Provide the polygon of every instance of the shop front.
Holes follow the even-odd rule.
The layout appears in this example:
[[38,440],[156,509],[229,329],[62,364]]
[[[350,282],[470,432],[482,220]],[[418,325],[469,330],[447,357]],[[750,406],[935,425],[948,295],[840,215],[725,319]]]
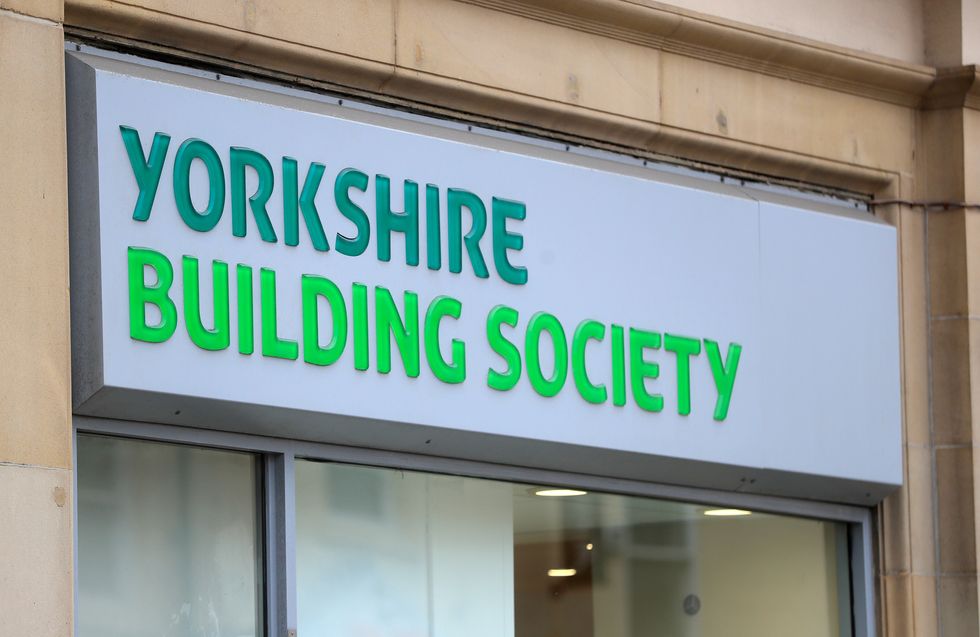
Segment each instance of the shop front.
[[76,465],[76,635],[199,635],[564,637],[876,635],[872,508],[903,483],[896,230],[852,201],[727,180],[716,175],[262,82],[71,44],[66,58],[71,271],[72,383]]

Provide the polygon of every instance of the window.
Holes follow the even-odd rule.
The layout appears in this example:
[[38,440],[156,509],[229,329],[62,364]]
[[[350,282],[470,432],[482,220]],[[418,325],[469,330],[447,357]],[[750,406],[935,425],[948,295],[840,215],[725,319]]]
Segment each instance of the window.
[[[280,598],[265,592],[265,546],[288,545],[296,563],[273,563],[295,582],[295,625],[301,637],[715,637],[773,637],[791,634],[807,637],[850,637],[852,631],[848,528],[845,523],[648,498],[440,474],[328,462],[315,457],[284,463],[266,463],[269,455],[79,433],[78,439],[78,635],[82,637],[247,636],[276,633],[265,626]],[[286,465],[295,507],[263,509],[265,468]],[[295,520],[277,526],[289,537],[264,538],[264,516],[282,516],[295,509]]]
[[249,637],[262,634],[263,619],[259,493],[259,459],[251,454],[89,435],[77,435],[78,549],[77,636],[82,637]]
[[381,637],[447,636],[488,637],[663,637],[673,636],[780,637],[788,634],[824,637],[850,635],[845,527],[836,523],[633,497],[546,488],[485,480],[299,460],[296,469],[298,634],[303,635],[369,635]]

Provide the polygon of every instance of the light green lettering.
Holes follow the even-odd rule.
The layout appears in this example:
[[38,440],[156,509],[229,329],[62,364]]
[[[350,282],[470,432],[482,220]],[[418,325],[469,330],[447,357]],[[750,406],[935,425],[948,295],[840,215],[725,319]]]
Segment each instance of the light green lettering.
[[[177,312],[175,304],[168,294],[173,282],[174,272],[170,261],[161,253],[148,249],[128,247],[128,267],[130,334],[132,339],[152,343],[160,343],[169,339],[177,329]],[[145,309],[148,304],[157,306],[162,318],[157,326],[147,325]],[[155,284],[147,285],[144,272],[146,267],[153,268],[157,279]]]
[[260,271],[260,278],[262,350],[262,356],[294,360],[298,359],[298,346],[296,341],[280,338],[278,334],[277,318],[276,275],[274,270],[263,268]]
[[645,386],[645,378],[655,379],[659,377],[659,364],[644,360],[644,349],[659,349],[661,342],[661,337],[659,333],[651,332],[630,328],[629,333],[630,371],[631,388],[635,402],[641,409],[652,412],[659,412],[663,410],[664,400],[662,395],[649,393]]
[[408,290],[404,294],[405,317],[403,321],[389,291],[381,286],[375,288],[375,308],[377,363],[379,373],[386,374],[391,371],[391,339],[393,338],[400,353],[407,376],[414,378],[420,375],[420,361],[418,323],[418,295]]
[[198,258],[184,255],[182,262],[184,298],[184,321],[190,340],[199,348],[210,351],[219,351],[228,348],[230,344],[229,298],[228,264],[217,260],[212,262],[213,288],[213,317],[214,327],[210,330],[203,325],[200,309],[200,283]]
[[[341,292],[333,282],[326,278],[307,274],[302,276],[302,303],[304,336],[303,341],[304,362],[321,366],[331,365],[339,359],[346,345],[347,333],[347,321],[346,306]],[[330,342],[325,346],[320,346],[319,335],[319,322],[318,301],[320,297],[325,298],[330,308],[332,323],[332,334]]]
[[424,329],[424,337],[426,357],[430,368],[437,379],[449,384],[455,384],[462,383],[466,376],[466,367],[465,346],[464,342],[458,339],[451,339],[451,363],[447,363],[441,354],[439,340],[439,330],[442,318],[448,316],[459,320],[462,306],[459,300],[446,296],[439,296],[431,302],[426,313]]
[[604,385],[593,385],[589,380],[586,369],[586,346],[589,340],[602,341],[605,335],[605,326],[597,321],[591,320],[585,320],[578,325],[573,336],[571,358],[573,378],[580,395],[587,401],[594,404],[604,403],[607,399],[607,391]]
[[[534,314],[528,324],[525,339],[525,352],[527,363],[527,373],[533,389],[539,394],[545,397],[553,397],[561,391],[567,378],[568,360],[567,340],[562,326],[554,315],[544,312]],[[540,365],[540,337],[543,332],[547,332],[551,337],[554,348],[554,369],[550,378],[545,377]]]
[[728,413],[738,366],[742,349],[742,346],[736,343],[730,343],[728,349],[725,363],[721,360],[719,344],[713,340],[704,339],[705,348],[708,358],[718,395],[714,412],[714,420],[724,421]]

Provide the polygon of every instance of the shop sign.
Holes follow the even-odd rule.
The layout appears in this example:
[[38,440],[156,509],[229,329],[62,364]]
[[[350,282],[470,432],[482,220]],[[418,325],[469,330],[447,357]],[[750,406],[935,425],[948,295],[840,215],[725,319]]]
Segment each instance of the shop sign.
[[77,413],[184,423],[502,461],[554,465],[552,454],[595,449],[611,459],[669,459],[683,474],[700,471],[705,483],[787,475],[880,491],[901,481],[895,232],[869,215],[841,213],[796,201],[763,200],[749,191],[532,146],[323,104],[317,101],[73,56],[69,68],[75,406]]

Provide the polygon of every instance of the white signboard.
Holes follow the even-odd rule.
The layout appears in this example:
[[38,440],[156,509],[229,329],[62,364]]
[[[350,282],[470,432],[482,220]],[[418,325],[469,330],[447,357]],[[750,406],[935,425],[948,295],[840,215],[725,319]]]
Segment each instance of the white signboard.
[[895,231],[870,216],[796,202],[764,200],[738,189],[293,97],[79,56],[68,59],[75,411],[84,414],[176,423],[720,488],[871,502],[902,481]]

